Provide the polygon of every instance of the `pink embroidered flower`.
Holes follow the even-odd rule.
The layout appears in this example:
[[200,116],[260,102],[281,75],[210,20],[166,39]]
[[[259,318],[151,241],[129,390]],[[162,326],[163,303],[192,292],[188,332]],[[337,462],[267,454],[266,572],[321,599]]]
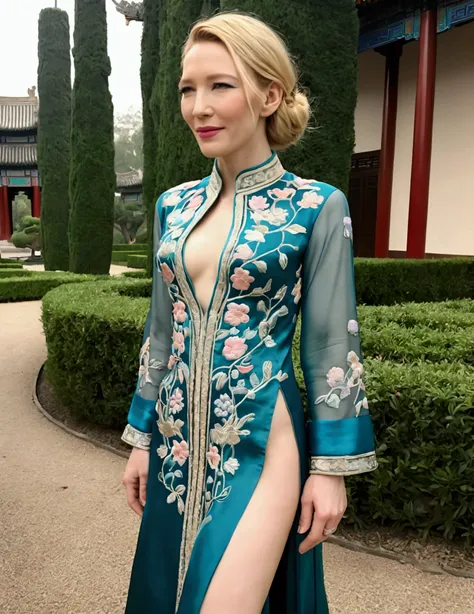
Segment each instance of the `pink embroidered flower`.
[[291,188],[286,188],[282,189],[276,188],[269,192],[270,196],[276,199],[289,199],[295,194],[295,190]]
[[228,360],[234,360],[239,358],[243,356],[247,350],[247,346],[242,338],[236,336],[232,336],[227,338],[224,345],[223,352],[224,357]]
[[249,204],[249,208],[253,210],[263,210],[268,208],[269,204],[266,198],[262,196],[254,196],[250,199]]
[[324,201],[324,197],[315,191],[309,191],[304,193],[301,199],[297,204],[304,208],[316,208]]
[[292,182],[299,188],[304,188],[309,186],[314,183],[315,183],[315,180],[309,179],[305,179],[298,177]]
[[220,455],[218,452],[218,448],[215,446],[210,445],[210,449],[207,453],[207,457],[209,464],[212,469],[217,469],[220,459]]
[[182,410],[184,406],[183,401],[183,392],[180,388],[176,388],[170,398],[170,409],[171,413],[175,414]]
[[249,313],[249,309],[248,305],[244,304],[238,304],[233,302],[228,305],[226,315],[225,313],[224,321],[229,324],[233,326],[237,326],[243,323],[247,323],[249,321],[249,317],[247,314]]
[[182,184],[179,185],[178,188],[184,190],[184,189],[188,189],[195,186],[199,184],[201,180],[191,180],[193,181],[186,182]]
[[294,303],[297,304],[301,298],[301,287],[302,283],[300,278],[295,285],[291,293],[295,298],[294,299]]
[[239,259],[246,260],[253,256],[253,251],[248,244],[240,244],[235,251],[233,260]]
[[202,204],[203,200],[204,200],[202,195],[198,195],[200,196],[195,196],[187,203],[186,208],[189,209],[195,210]]
[[173,330],[173,347],[179,352],[184,352],[185,347],[184,342],[184,333]]
[[359,330],[358,322],[355,320],[351,319],[348,323],[348,332],[354,336],[358,334]]
[[181,441],[173,440],[173,445],[172,452],[174,461],[178,463],[181,466],[183,466],[189,456],[189,447],[186,441]]
[[241,366],[237,366],[237,368],[240,373],[244,374],[248,373],[254,369],[254,366],[252,365],[245,366],[243,365],[239,365]]
[[239,290],[248,290],[252,282],[255,281],[255,278],[251,276],[249,272],[241,267],[234,268],[234,274],[230,278],[232,282],[233,287]]
[[173,283],[174,278],[174,274],[167,264],[164,262],[161,266],[161,271],[163,279],[169,284]]
[[345,375],[343,369],[338,367],[332,367],[327,374],[327,381],[330,387],[333,388],[339,383],[344,381]]
[[179,323],[183,323],[187,318],[188,317],[185,310],[186,307],[183,301],[177,300],[173,305],[173,316],[175,321]]
[[297,278],[299,278],[301,275],[302,266],[303,266],[301,263],[296,273]]
[[164,197],[163,202],[163,206],[166,207],[173,207],[177,205],[180,201],[180,197],[178,193],[174,192]]

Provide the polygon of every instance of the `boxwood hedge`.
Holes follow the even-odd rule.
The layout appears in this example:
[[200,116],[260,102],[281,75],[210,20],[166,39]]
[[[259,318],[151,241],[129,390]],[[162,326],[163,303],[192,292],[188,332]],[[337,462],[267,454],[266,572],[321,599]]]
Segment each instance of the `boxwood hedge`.
[[[64,284],[75,284],[81,282],[107,279],[109,276],[99,276],[61,272],[57,273],[53,272],[49,272],[27,271],[31,274],[24,277],[16,276],[0,279],[0,303],[7,302],[34,300],[39,300],[50,290]],[[23,270],[19,272],[23,275]]]
[[[474,365],[465,348],[472,342],[474,329],[474,303],[471,299],[435,304],[410,304],[393,307],[359,307],[362,347],[365,361],[367,392],[373,418],[379,464],[378,471],[346,478],[350,502],[346,515],[347,521],[361,526],[375,522],[416,529],[425,534],[442,534],[448,539],[459,537],[471,545],[474,536]],[[48,348],[47,376],[56,394],[76,415],[96,423],[123,429],[136,382],[139,350],[151,292],[151,279],[120,278],[108,281],[63,286],[48,293],[43,300],[43,320]],[[299,357],[299,319],[293,345],[293,364],[304,403],[306,395]],[[396,333],[402,346],[399,350],[390,337]]]
[[127,259],[127,263],[128,267],[133,268],[145,269],[147,264],[147,255],[143,254],[144,255],[130,254],[129,254]]
[[25,277],[32,276],[35,272],[30,270],[19,268],[4,268],[0,267],[0,279],[10,277]]
[[11,260],[9,261],[6,259],[0,259],[0,270],[3,269],[10,269],[14,268],[17,269],[21,269],[23,268],[23,264],[24,263]]

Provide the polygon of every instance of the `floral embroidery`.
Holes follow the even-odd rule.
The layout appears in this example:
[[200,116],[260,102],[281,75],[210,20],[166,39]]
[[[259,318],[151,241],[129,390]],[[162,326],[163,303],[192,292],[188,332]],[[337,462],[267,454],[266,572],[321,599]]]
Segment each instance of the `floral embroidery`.
[[280,189],[276,188],[270,191],[269,190],[269,195],[275,199],[282,200],[286,200],[290,199],[294,196],[295,192],[295,190],[291,188],[286,188]]
[[184,336],[182,332],[174,330],[173,333],[173,346],[178,352],[183,353],[185,348],[184,343]]
[[222,353],[227,360],[234,360],[241,357],[246,351],[248,346],[247,346],[242,338],[236,336],[230,337],[225,340],[224,348]]
[[358,416],[362,407],[368,409],[368,403],[365,395],[361,400],[357,400],[361,389],[364,390],[363,383],[361,378],[364,372],[364,368],[358,356],[354,351],[350,351],[347,356],[347,363],[350,367],[346,373],[339,367],[334,367],[329,370],[326,376],[328,385],[332,389],[325,395],[321,395],[316,399],[315,404],[324,402],[329,406],[335,409],[339,408],[341,400],[351,395],[351,388],[356,388],[355,400],[356,416]]
[[187,210],[188,209],[196,210],[202,203],[204,199],[202,195],[198,195],[200,196],[195,196],[189,200],[189,201],[186,206]]
[[309,179],[305,179],[298,177],[296,177],[293,181],[294,185],[298,188],[315,188],[314,184],[317,183],[315,180]]
[[248,244],[240,244],[235,251],[234,255],[233,260],[240,259],[245,261],[252,257],[254,254],[253,250],[252,250]]
[[356,336],[358,335],[359,330],[359,326],[357,321],[355,320],[349,320],[348,325],[348,332],[353,335]]
[[139,367],[138,390],[139,393],[145,384],[154,382],[153,381],[150,374],[151,369],[159,370],[164,368],[164,363],[158,359],[150,359],[150,336],[145,341],[140,351],[139,358]]
[[166,263],[161,264],[161,270],[163,279],[169,284],[173,283],[174,278],[174,274]]
[[181,466],[183,466],[189,456],[189,449],[188,445],[186,441],[180,441],[174,440],[172,449],[173,459],[176,462]]
[[189,317],[187,316],[185,303],[179,300],[173,304],[173,316],[175,321],[181,323],[183,323]]
[[304,208],[318,208],[325,200],[324,196],[319,194],[315,190],[310,192],[305,192],[302,197],[302,198],[297,204]]
[[352,221],[350,217],[344,217],[343,221],[344,227],[344,237],[352,240],[353,236]]
[[176,388],[174,392],[170,398],[170,409],[171,413],[175,414],[181,411],[184,407],[183,400],[183,392],[180,388]]
[[225,322],[234,326],[238,326],[243,323],[247,323],[249,320],[248,312],[249,314],[250,308],[245,303],[239,304],[233,302],[228,304],[226,313],[224,319]]
[[231,412],[235,410],[234,406],[231,399],[228,394],[221,394],[219,398],[215,400],[214,404],[217,406],[214,412],[217,417],[227,417]]
[[234,274],[230,278],[232,282],[233,287],[239,290],[248,290],[252,282],[255,281],[255,278],[251,276],[249,272],[241,267],[234,268]]
[[212,445],[211,444],[210,449],[207,453],[207,457],[209,464],[212,469],[216,469],[219,463],[221,457],[220,456],[218,452],[218,448]]
[[253,210],[263,210],[268,208],[269,207],[269,203],[268,203],[266,198],[262,196],[254,196],[250,199],[249,204],[249,208]]

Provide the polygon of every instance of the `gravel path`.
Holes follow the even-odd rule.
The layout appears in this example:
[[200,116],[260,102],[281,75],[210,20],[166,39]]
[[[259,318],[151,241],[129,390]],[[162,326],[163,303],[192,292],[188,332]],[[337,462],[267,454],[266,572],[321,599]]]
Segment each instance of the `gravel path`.
[[[12,304],[0,304],[1,347],[0,356],[0,610],[1,614],[123,614],[131,566],[140,520],[127,506],[121,481],[125,460],[69,435],[45,419],[36,409],[31,399],[33,381],[46,355],[40,320],[41,302],[27,302]],[[422,573],[411,566],[325,544],[326,581],[332,614],[474,614],[474,581],[447,576]]]

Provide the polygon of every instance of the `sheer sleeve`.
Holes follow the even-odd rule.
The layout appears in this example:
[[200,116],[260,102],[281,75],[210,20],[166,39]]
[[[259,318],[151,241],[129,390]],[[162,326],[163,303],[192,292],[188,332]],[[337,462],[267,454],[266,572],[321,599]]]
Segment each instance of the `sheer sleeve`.
[[139,368],[137,385],[128,414],[128,423],[122,435],[121,439],[132,446],[148,450],[150,446],[152,427],[155,414],[155,408],[160,384],[167,371],[168,362],[171,352],[172,318],[172,303],[166,283],[163,279],[157,266],[156,255],[161,237],[161,225],[160,214],[162,197],[159,198],[155,211],[153,250],[153,278],[151,303],[145,327],[139,358]]
[[301,310],[302,322],[300,351],[301,363],[307,390],[309,414],[307,424],[308,453],[310,457],[310,473],[346,475],[357,474],[376,469],[373,428],[362,377],[364,371],[358,327],[354,275],[354,263],[352,239],[352,227],[347,200],[341,190],[335,190],[323,204],[314,225],[303,263],[302,305]]

